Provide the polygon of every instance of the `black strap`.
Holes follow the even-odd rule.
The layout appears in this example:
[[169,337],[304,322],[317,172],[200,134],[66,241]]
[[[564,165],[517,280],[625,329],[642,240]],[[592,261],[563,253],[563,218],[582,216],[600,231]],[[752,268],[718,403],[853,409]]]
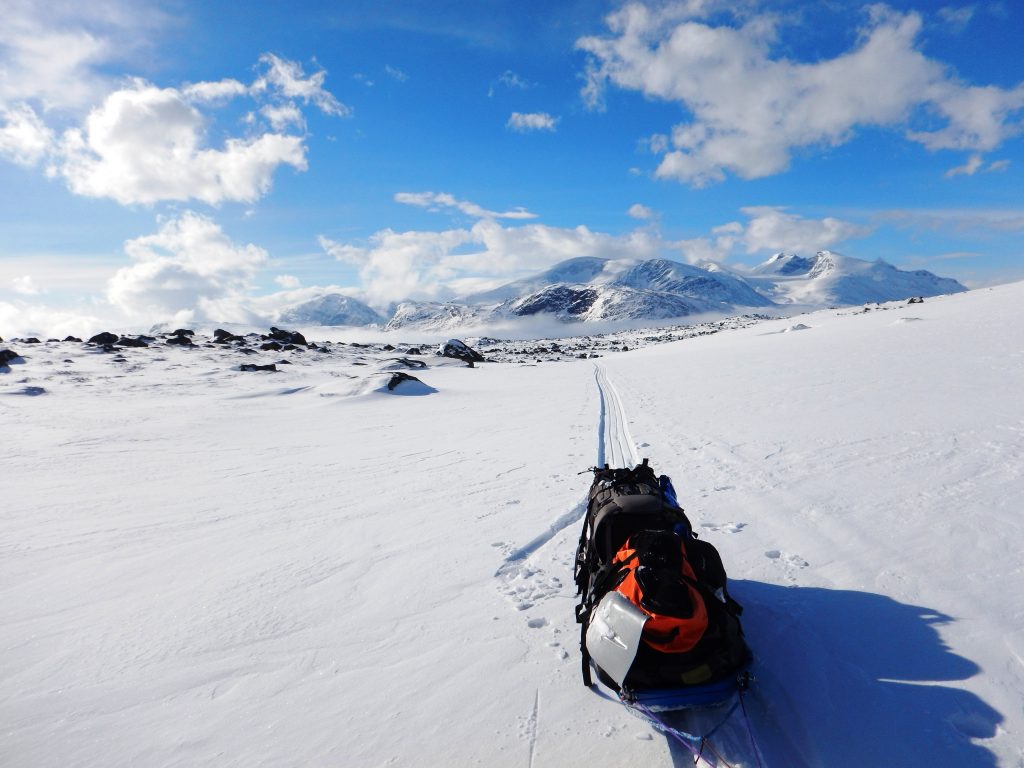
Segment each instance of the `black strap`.
[[592,687],[591,666],[591,659],[586,642],[586,635],[589,623],[585,620],[581,622],[581,635],[580,644],[582,663],[582,676],[584,685],[587,687]]
[[[706,585],[696,580],[691,578],[684,573],[680,575],[686,583],[694,588],[707,600],[713,600],[719,603],[723,603],[717,594]],[[723,589],[723,594],[725,598],[724,604],[727,610],[735,616],[740,616],[743,612],[743,606],[729,596]]]

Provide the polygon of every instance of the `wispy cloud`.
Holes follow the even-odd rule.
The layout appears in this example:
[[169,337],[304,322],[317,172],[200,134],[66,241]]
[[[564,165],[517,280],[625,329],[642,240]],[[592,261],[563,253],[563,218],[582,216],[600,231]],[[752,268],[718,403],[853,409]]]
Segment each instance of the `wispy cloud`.
[[959,34],[965,30],[975,15],[976,9],[974,5],[957,7],[949,6],[940,8],[937,12],[939,18],[950,31]]
[[510,70],[507,70],[497,78],[491,82],[488,91],[488,97],[494,97],[497,87],[501,87],[513,90],[526,90],[532,88],[534,84]]
[[301,101],[306,104],[313,104],[326,114],[338,116],[348,116],[352,110],[323,87],[328,72],[322,69],[307,76],[301,64],[277,56],[271,53],[265,53],[258,59],[264,70],[251,87],[252,92],[258,93],[266,91],[292,101]]
[[24,275],[14,278],[11,282],[11,289],[16,293],[25,296],[35,296],[42,292],[35,282],[31,275]]
[[872,215],[875,221],[906,228],[928,231],[943,231],[993,233],[1002,233],[1024,231],[1024,209],[972,209],[950,208],[948,209],[894,209],[876,212]]
[[54,131],[47,127],[31,107],[26,104],[19,104],[11,107],[0,106],[0,156],[22,166],[35,166],[52,151],[55,143]]
[[300,288],[301,282],[299,278],[295,276],[286,274],[282,274],[274,277],[274,282],[285,290],[292,290]]
[[474,218],[491,219],[533,219],[537,216],[521,207],[503,212],[490,211],[472,202],[457,199],[449,193],[423,192],[416,193],[404,192],[394,194],[394,200],[399,203],[421,207],[434,211],[439,211],[446,208],[454,209]]
[[983,166],[984,162],[981,155],[975,154],[970,157],[965,164],[951,168],[943,174],[947,178],[952,178],[961,175],[965,175],[972,176]]

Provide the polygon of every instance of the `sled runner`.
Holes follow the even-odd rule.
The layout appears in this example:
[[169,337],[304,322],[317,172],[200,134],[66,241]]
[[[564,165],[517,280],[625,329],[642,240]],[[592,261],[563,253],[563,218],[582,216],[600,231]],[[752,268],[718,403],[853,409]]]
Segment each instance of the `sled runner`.
[[724,702],[746,686],[751,655],[740,625],[741,606],[728,595],[726,574],[718,551],[710,544],[698,539],[678,501],[670,479],[666,475],[656,476],[646,459],[634,468],[596,468],[575,562],[575,580],[581,600],[575,611],[581,627],[582,672],[585,685],[592,686],[592,667],[600,681],[618,693],[623,702],[654,711],[703,706]]

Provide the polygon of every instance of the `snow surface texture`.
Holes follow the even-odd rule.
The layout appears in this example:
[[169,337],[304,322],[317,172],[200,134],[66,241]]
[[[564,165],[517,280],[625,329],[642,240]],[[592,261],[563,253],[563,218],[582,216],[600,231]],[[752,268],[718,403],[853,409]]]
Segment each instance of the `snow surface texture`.
[[[587,360],[465,364],[424,355],[428,368],[411,372],[435,393],[397,398],[382,388],[399,353],[335,346],[327,353],[260,353],[156,345],[115,355],[74,344],[9,345],[25,358],[0,374],[0,470],[5,481],[0,570],[0,764],[7,766],[560,766],[691,765],[692,759],[605,694],[581,686],[571,567],[591,464],[649,456],[657,471],[670,474],[694,525],[723,555],[756,659],[748,709],[766,766],[1019,766],[1024,762],[1024,538],[1023,283],[906,305],[822,312],[778,320],[696,337]],[[279,372],[240,372],[238,364],[278,362]]]

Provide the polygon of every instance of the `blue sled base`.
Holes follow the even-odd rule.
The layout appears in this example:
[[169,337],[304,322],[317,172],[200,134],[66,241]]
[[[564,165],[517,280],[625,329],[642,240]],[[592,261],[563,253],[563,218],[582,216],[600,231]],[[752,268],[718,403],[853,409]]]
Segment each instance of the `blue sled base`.
[[669,689],[657,689],[638,691],[623,691],[619,696],[627,705],[638,704],[651,711],[669,711],[712,706],[727,702],[736,694],[747,687],[750,679],[746,672],[741,675],[724,679],[710,684]]

